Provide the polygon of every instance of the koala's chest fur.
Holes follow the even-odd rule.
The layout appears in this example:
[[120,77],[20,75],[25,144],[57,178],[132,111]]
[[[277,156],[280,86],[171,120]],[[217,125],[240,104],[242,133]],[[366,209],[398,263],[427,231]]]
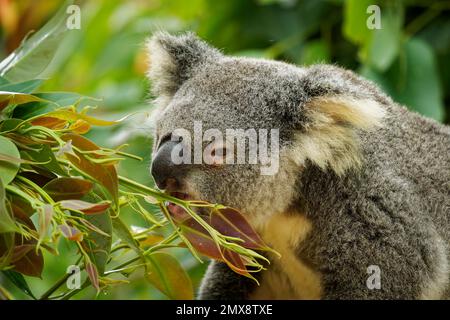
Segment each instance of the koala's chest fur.
[[271,263],[267,270],[263,271],[261,275],[260,284],[250,296],[250,299],[320,299],[322,294],[321,282],[321,278],[320,274],[304,263],[296,253],[296,250],[312,231],[312,224],[305,216],[296,212],[291,212],[273,215],[267,222],[260,226],[256,226],[262,237],[267,243],[282,256],[279,258],[274,256],[270,257]]

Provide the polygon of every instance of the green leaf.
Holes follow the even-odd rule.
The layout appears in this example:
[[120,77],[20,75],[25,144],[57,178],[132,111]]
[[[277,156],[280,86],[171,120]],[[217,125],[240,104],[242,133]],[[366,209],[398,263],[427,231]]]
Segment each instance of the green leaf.
[[43,80],[39,79],[32,79],[34,80],[23,81],[25,82],[11,83],[6,83],[0,84],[0,91],[10,91],[15,92],[24,93],[28,94],[31,93],[42,84]]
[[[47,102],[32,102],[28,103],[18,106],[14,109],[13,116],[15,118],[26,119],[37,116],[42,115],[49,112],[53,112],[60,107],[65,107],[75,105],[84,106],[91,103],[97,103],[101,100],[91,97],[82,95],[76,93],[66,92],[43,92],[39,93],[36,93],[33,95]],[[49,101],[54,103],[47,103]]]
[[37,78],[45,69],[51,61],[57,49],[68,30],[66,26],[67,15],[66,11],[67,5],[74,1],[66,1],[48,23],[37,32],[22,42],[19,48],[18,48],[0,63],[0,75],[11,82],[28,80]]
[[[110,256],[112,241],[112,236],[113,228],[111,219],[110,210],[107,210],[99,214],[83,216],[85,217],[83,218],[96,228],[97,228],[103,232],[101,233],[91,230],[90,231],[85,239],[85,243],[88,248],[88,253],[92,262],[94,263],[99,274],[103,275],[108,260]],[[99,201],[102,199],[97,195],[92,193],[83,197],[84,200],[92,202]]]
[[37,213],[38,211],[38,226],[39,242],[41,242],[47,235],[50,228],[54,213],[54,210],[52,206],[53,205],[45,204],[43,206],[38,208]]
[[65,120],[73,121],[82,120],[90,124],[98,126],[110,126],[116,124],[117,124],[121,121],[108,121],[99,119],[69,110],[63,110],[59,109],[59,110],[52,111],[47,113],[42,116],[45,117],[50,117]]
[[435,56],[430,46],[425,42],[419,39],[413,38],[404,45],[403,52],[389,70],[383,74],[371,68],[365,67],[361,73],[368,78],[373,80],[379,83],[385,91],[391,95],[395,101],[405,105],[410,109],[418,112],[423,115],[442,121],[444,117],[444,113],[443,94],[438,75],[438,70]]
[[119,238],[139,255],[141,254],[141,251],[140,246],[138,241],[134,239],[132,233],[125,223],[118,217],[112,219],[112,223],[114,234]]
[[170,299],[181,300],[190,300],[194,298],[194,293],[192,283],[189,277],[183,268],[182,268],[177,259],[166,253],[160,252],[156,252],[145,258],[147,259],[146,268],[146,279],[151,283],[159,290],[169,297]]
[[430,46],[424,41],[417,39],[412,39],[405,45],[406,57],[406,73],[405,77],[406,81],[404,88],[399,88],[396,98],[402,103],[408,106],[412,109],[426,116],[442,121],[444,116],[443,98],[443,94],[439,79],[435,55]]
[[369,17],[366,11],[368,6],[375,3],[373,0],[346,0],[344,6],[344,17],[343,32],[344,36],[354,43],[357,44],[363,44],[369,40],[372,35],[372,30],[367,28],[367,18]]
[[22,274],[19,273],[11,270],[6,270],[8,271],[2,271],[3,274],[18,288],[23,292],[29,296],[34,299],[36,299],[29,286]]
[[13,298],[13,297],[9,291],[8,293],[8,289],[7,291],[0,283],[0,301],[3,300],[12,300]]
[[[0,125],[0,132],[4,132],[14,130],[20,126],[24,121],[21,119],[17,119],[12,118],[4,120],[3,120]],[[31,126],[28,123],[27,127]]]
[[0,76],[0,88],[3,86],[10,84],[10,82],[4,78]]
[[[114,203],[117,204],[118,194],[118,179],[116,170],[114,166],[110,164],[101,164],[91,161],[79,152],[75,151],[76,156],[67,152],[65,155],[70,161],[70,162],[80,170],[84,172],[96,181],[106,189]],[[61,139],[65,141],[72,141],[72,144],[78,148],[85,151],[90,151],[99,150],[100,148],[91,141],[80,135],[68,133],[61,136]],[[92,153],[92,158],[99,158],[102,156],[97,156]]]
[[67,172],[65,172],[58,162],[51,148],[47,145],[40,145],[41,149],[38,151],[28,150],[22,153],[30,158],[28,159],[33,161],[45,163],[38,166],[48,169],[51,172],[57,174],[61,176],[67,176]]
[[[3,185],[9,184],[14,178],[19,170],[20,164],[16,162],[16,163],[8,161],[0,161],[0,178],[2,181]],[[0,135],[0,153],[12,157],[17,158],[21,158],[18,150],[14,143],[8,139]]]
[[4,91],[0,91],[0,103],[5,104],[3,105],[10,104],[24,104],[30,102],[38,101],[42,101],[42,99],[34,95],[21,93],[17,92]]
[[[15,235],[17,235],[13,232],[8,232],[0,234],[0,270],[10,266],[10,264],[13,254],[15,242]],[[3,204],[0,204],[1,207],[0,210],[3,210],[4,208]],[[0,223],[0,228],[2,227]],[[0,214],[1,216],[1,211]]]
[[78,103],[82,102],[89,102],[89,103],[102,101],[102,100],[72,92],[60,92],[54,91],[52,92],[41,92],[34,94],[37,96],[45,100],[51,101],[62,107],[74,105],[80,104]]
[[369,43],[367,43],[368,49],[368,53],[367,62],[379,71],[384,71],[391,66],[398,54],[401,45],[403,17],[403,7],[397,5],[395,6],[389,6],[382,11],[381,18],[381,29],[372,30],[373,34]]

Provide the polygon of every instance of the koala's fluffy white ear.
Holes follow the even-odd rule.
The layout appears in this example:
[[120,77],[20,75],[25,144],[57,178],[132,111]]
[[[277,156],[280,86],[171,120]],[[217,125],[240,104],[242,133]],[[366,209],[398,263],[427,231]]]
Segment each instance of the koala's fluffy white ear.
[[147,75],[152,82],[152,88],[153,94],[161,100],[166,101],[172,97],[181,85],[195,73],[195,71],[201,69],[201,65],[215,59],[221,55],[219,51],[211,47],[192,33],[187,33],[177,36],[172,35],[166,32],[157,32],[148,40],[147,45],[150,67]]
[[302,131],[297,134],[293,150],[291,152],[291,158],[299,165],[303,165],[307,159],[322,169],[331,168],[337,175],[342,175],[349,169],[360,166],[362,161],[359,147],[358,130],[369,131],[381,127],[386,112],[380,103],[372,99],[357,99],[344,95],[338,95],[336,96],[325,96],[313,98],[304,108],[304,114],[308,120]]

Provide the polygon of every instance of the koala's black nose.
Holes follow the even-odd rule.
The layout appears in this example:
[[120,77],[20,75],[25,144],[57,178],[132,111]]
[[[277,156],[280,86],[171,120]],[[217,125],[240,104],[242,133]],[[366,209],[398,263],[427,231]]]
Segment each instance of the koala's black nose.
[[181,179],[184,174],[184,169],[185,165],[181,164],[175,164],[172,160],[172,153],[174,146],[179,143],[176,141],[166,141],[160,145],[153,159],[151,167],[151,173],[155,181],[158,188],[163,189],[176,189],[180,187],[180,183]]

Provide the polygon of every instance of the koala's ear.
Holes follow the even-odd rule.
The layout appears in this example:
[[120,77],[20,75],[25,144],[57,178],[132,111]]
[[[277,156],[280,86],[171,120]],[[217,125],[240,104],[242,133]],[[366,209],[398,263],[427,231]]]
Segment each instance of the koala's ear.
[[152,82],[152,88],[153,94],[159,98],[164,100],[173,96],[180,86],[196,72],[196,70],[200,70],[202,65],[218,58],[222,54],[216,49],[211,47],[192,33],[186,33],[181,35],[175,36],[165,32],[157,32],[148,40],[147,45],[150,67],[147,75]]
[[374,85],[350,72],[333,66],[320,66],[310,67],[309,73],[304,80],[305,92],[308,98],[300,113],[301,129],[296,135],[294,146],[291,153],[292,159],[300,165],[304,165],[306,159],[323,169],[329,168],[339,175],[343,174],[351,168],[360,166],[362,161],[360,150],[359,132],[374,130],[382,126],[386,111],[385,107],[393,102]]

